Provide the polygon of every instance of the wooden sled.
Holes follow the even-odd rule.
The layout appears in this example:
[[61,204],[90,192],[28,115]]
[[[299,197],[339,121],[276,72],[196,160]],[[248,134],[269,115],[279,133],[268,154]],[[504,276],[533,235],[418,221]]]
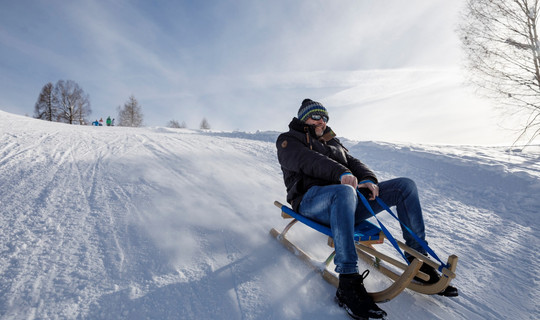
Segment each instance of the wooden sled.
[[[399,241],[398,244],[400,248],[416,258],[408,265],[376,250],[373,246],[384,243],[385,236],[381,229],[368,221],[364,221],[355,228],[355,242],[358,256],[395,282],[387,288],[377,292],[368,292],[376,302],[386,302],[397,296],[406,288],[425,294],[436,294],[443,291],[449,285],[455,274],[458,258],[454,254],[449,257],[447,267],[441,269],[442,275],[437,283],[430,284],[423,284],[413,280],[414,276],[428,281],[429,276],[419,270],[423,263],[433,266],[437,271],[441,265]],[[297,213],[288,207],[275,200],[274,205],[281,209],[281,214],[284,219],[294,219],[280,232],[274,228],[269,233],[274,237],[290,251],[322,275],[325,280],[336,287],[340,284],[337,275],[327,269],[336,254],[334,250],[322,264],[316,261],[286,238],[286,234],[294,224],[299,221],[316,230],[328,236],[328,246],[333,247],[332,233],[329,227],[324,226]],[[392,270],[396,268],[403,271],[400,273]],[[395,267],[391,268],[388,264]]]

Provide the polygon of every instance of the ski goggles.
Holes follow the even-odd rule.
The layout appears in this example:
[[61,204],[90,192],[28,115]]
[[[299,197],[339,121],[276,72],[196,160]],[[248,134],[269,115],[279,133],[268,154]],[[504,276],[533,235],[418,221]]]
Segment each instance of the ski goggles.
[[316,121],[321,120],[321,119],[326,123],[328,122],[329,118],[327,116],[318,114],[312,114],[311,113],[310,118]]

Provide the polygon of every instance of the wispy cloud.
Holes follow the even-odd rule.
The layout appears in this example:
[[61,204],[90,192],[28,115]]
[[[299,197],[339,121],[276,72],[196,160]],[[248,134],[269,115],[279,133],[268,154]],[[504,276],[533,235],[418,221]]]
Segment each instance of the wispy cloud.
[[[184,120],[194,128],[204,115],[215,128],[250,130],[283,130],[303,98],[323,99],[348,118],[363,116],[364,107],[389,108],[387,103],[395,98],[424,93],[415,75],[429,76],[429,72],[419,73],[413,70],[424,69],[454,72],[459,64],[457,38],[454,33],[456,17],[461,2],[413,0],[360,1],[354,0],[321,1],[247,1],[179,1],[137,2],[124,0],[72,2],[54,1],[27,3],[13,1],[3,5],[0,19],[0,107],[16,113],[30,113],[41,88],[46,83],[68,78],[77,81],[90,96],[95,116],[114,114],[116,108],[133,93],[143,106],[148,125],[163,125],[170,119]],[[438,83],[428,80],[424,86],[437,87]],[[449,83],[449,94],[456,94]],[[410,100],[421,101],[421,96]],[[277,119],[271,122],[260,119]],[[411,121],[417,118],[409,114]]]

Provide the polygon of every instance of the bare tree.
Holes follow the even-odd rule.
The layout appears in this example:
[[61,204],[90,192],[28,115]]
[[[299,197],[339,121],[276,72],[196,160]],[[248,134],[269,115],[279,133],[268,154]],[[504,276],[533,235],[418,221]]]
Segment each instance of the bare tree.
[[539,16],[539,0],[467,0],[466,7],[458,30],[466,56],[466,66],[470,71],[469,80],[479,88],[486,96],[497,99],[498,105],[508,112],[526,119],[515,142],[526,138],[529,145],[540,133],[540,45],[538,37],[537,27]]
[[53,93],[54,88],[52,83],[49,82],[43,87],[34,108],[34,118],[50,121],[56,120],[57,114],[56,104]]
[[71,80],[63,81],[65,80],[59,80],[56,84],[53,92],[54,100],[58,110],[58,121],[66,122],[70,124],[78,123],[83,124],[87,123],[86,117],[90,115],[91,111],[89,97],[79,86],[77,83]]
[[143,124],[143,119],[142,108],[132,94],[122,108],[118,106],[118,125],[128,127],[141,127]]
[[184,121],[180,124],[177,120],[171,120],[167,125],[167,127],[172,128],[185,128],[187,127],[185,122]]
[[206,118],[202,118],[204,119],[202,120],[200,125],[200,129],[208,130],[212,128],[211,127],[209,123]]

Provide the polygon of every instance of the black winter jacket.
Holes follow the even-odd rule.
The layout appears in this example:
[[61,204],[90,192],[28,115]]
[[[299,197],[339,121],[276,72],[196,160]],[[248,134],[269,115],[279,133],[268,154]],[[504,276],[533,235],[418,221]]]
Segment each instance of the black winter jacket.
[[340,176],[349,171],[361,181],[368,180],[378,183],[376,176],[368,167],[359,160],[349,155],[348,150],[339,142],[331,128],[327,127],[322,137],[317,138],[313,127],[294,117],[289,126],[289,131],[281,134],[276,141],[277,153],[287,191],[287,201],[292,205],[293,209],[298,212],[298,208],[303,196],[311,186],[322,186],[340,183]]

